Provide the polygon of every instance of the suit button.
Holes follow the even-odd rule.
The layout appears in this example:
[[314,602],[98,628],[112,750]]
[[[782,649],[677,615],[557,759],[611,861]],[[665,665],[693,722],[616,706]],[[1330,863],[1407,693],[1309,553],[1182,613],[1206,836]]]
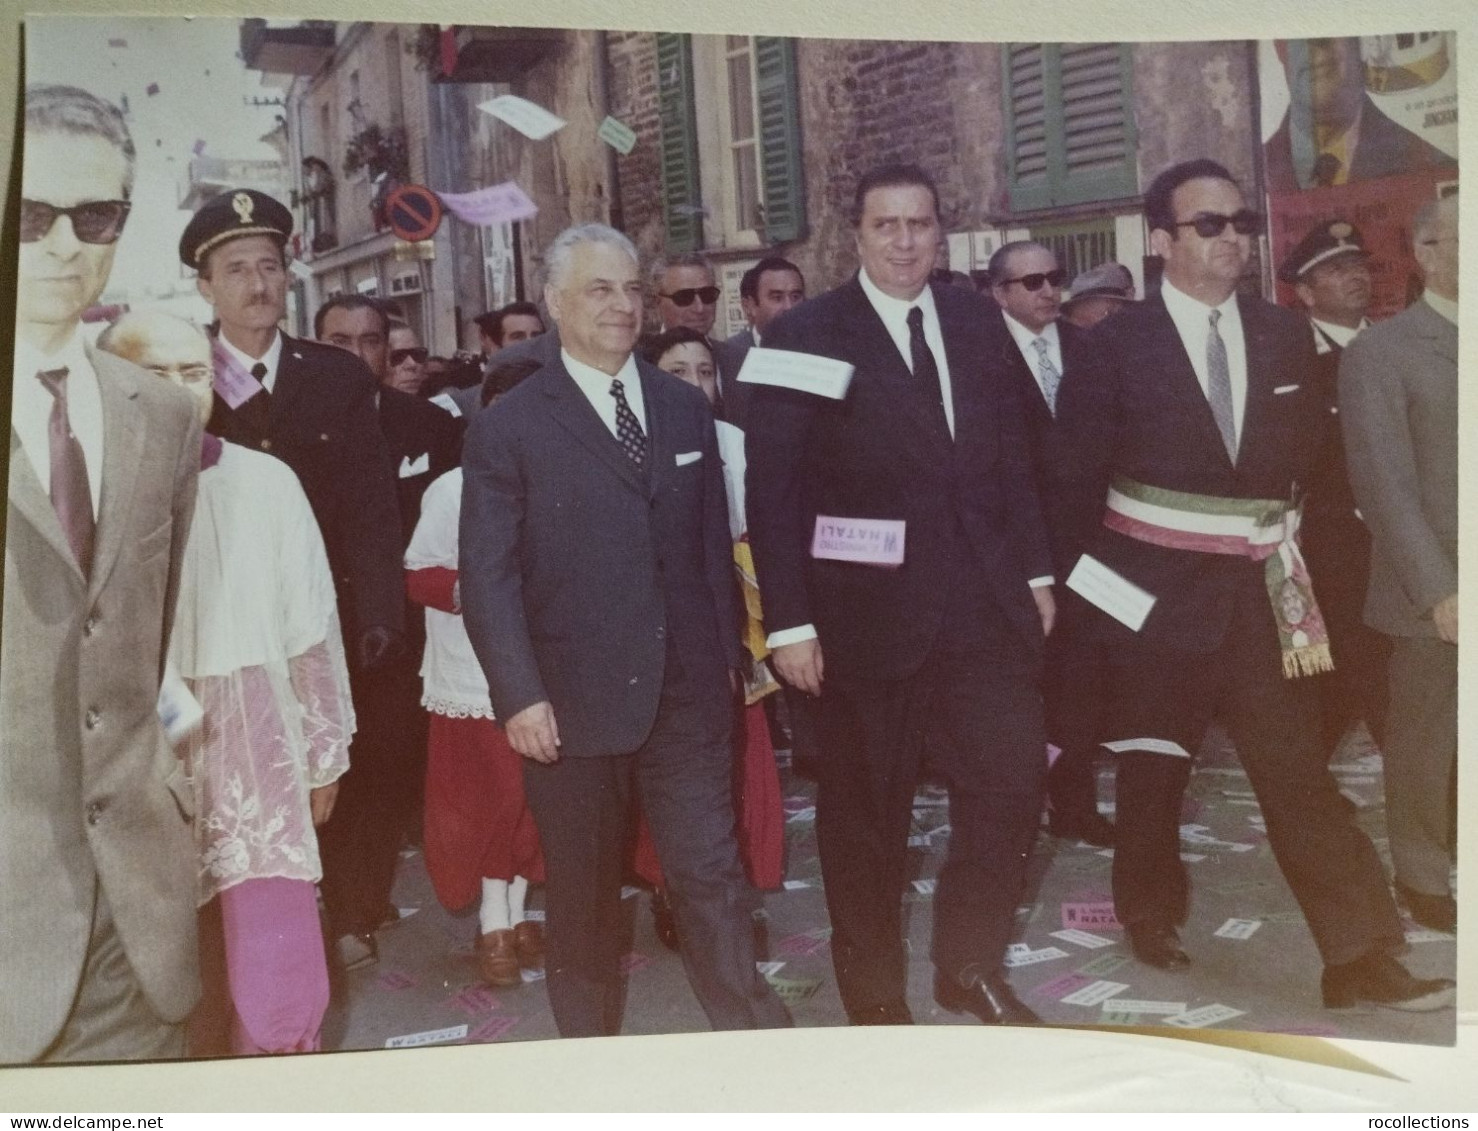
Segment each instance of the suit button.
[[88,617],[83,626],[83,632],[85,636],[90,637],[94,634],[95,629],[99,619],[94,615]]
[[84,722],[87,729],[92,730],[96,729],[100,723],[101,717],[100,713],[96,707],[90,707],[86,713]]
[[261,442],[261,447],[264,451],[272,449],[272,443],[270,439],[264,438]]
[[87,824],[90,826],[97,826],[106,807],[105,802],[93,802],[88,804],[85,811]]
[[659,627],[657,631],[657,638],[660,640],[665,638],[665,627]]

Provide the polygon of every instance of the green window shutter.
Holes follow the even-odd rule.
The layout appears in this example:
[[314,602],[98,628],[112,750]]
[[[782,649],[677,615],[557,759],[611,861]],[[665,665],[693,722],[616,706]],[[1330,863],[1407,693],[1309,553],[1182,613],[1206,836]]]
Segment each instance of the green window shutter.
[[769,243],[799,240],[806,234],[805,199],[794,39],[756,36],[753,41],[765,235]]
[[702,244],[701,194],[699,175],[691,41],[687,34],[659,33],[656,37],[660,130],[660,147],[663,206],[666,234],[666,251],[675,252],[697,250]]
[[1120,44],[1015,44],[1004,47],[1006,108],[1009,135],[1008,174],[1013,210],[1022,211],[1130,196],[1137,192],[1136,141],[1131,102],[1132,80],[1130,47]]

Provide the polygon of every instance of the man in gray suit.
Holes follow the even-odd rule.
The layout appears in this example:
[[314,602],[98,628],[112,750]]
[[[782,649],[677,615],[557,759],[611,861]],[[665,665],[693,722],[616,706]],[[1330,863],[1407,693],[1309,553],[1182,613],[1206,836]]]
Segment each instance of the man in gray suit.
[[161,1058],[183,1054],[183,1020],[198,996],[195,861],[183,771],[161,728],[157,704],[182,556],[195,501],[202,428],[191,395],[85,343],[80,316],[102,294],[129,209],[134,148],[119,110],[76,87],[34,86],[27,88],[3,626],[0,648],[0,924],[0,1062]]
[[548,250],[546,299],[563,343],[558,356],[472,419],[464,444],[460,577],[466,627],[510,745],[524,757],[524,783],[547,863],[547,989],[561,1036],[611,1035],[619,1032],[623,997],[621,884],[633,803],[639,801],[657,848],[676,919],[689,981],[715,1030],[788,1026],[785,1008],[756,969],[749,889],[739,862],[731,788],[733,699],[739,653],[726,500],[712,415],[702,392],[636,359],[632,351],[641,323],[642,294],[635,250],[625,236],[601,224],[566,229]]
[[1457,744],[1458,599],[1458,202],[1456,193],[1426,206],[1413,222],[1414,251],[1426,284],[1423,298],[1401,313],[1366,330],[1345,349],[1339,372],[1339,404],[1354,495],[1373,538],[1370,585],[1365,609],[1366,623],[1393,638],[1384,769],[1388,830],[1398,893],[1416,921],[1439,930],[1455,930],[1456,908],[1449,882],[1454,850],[1454,775]]

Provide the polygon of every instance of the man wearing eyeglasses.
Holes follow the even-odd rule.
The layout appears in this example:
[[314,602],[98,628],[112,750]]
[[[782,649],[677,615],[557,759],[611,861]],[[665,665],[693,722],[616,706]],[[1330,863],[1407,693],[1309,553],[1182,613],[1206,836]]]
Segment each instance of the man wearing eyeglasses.
[[1407,309],[1361,334],[1345,351],[1339,370],[1339,398],[1352,487],[1372,535],[1371,579],[1365,607],[1367,623],[1392,639],[1389,722],[1384,747],[1387,821],[1397,892],[1417,922],[1445,932],[1456,929],[1456,905],[1449,886],[1456,839],[1454,790],[1457,749],[1458,595],[1458,201],[1455,193],[1422,208],[1412,226],[1414,252],[1424,280],[1424,296]]
[[1188,912],[1188,880],[1178,851],[1181,801],[1194,756],[1214,717],[1226,726],[1263,812],[1269,843],[1311,929],[1325,966],[1320,989],[1326,1008],[1374,1005],[1421,1012],[1452,1005],[1452,981],[1414,978],[1391,954],[1404,945],[1403,929],[1374,849],[1342,803],[1321,746],[1312,673],[1328,668],[1327,637],[1296,541],[1301,495],[1328,416],[1310,378],[1317,364],[1307,322],[1292,312],[1237,293],[1260,221],[1225,168],[1202,158],[1175,166],[1156,177],[1144,197],[1151,247],[1164,263],[1161,291],[1094,330],[1087,361],[1060,391],[1058,421],[1069,457],[1059,468],[1073,514],[1099,514],[1074,536],[1084,553],[1069,581],[1102,610],[1094,617],[1109,657],[1112,748],[1119,755],[1113,885],[1116,913],[1140,962],[1174,971],[1190,964],[1177,933]]
[[1100,665],[1095,651],[1079,638],[1084,611],[1063,584],[1073,563],[1067,558],[1067,518],[1056,512],[1049,490],[1048,462],[1061,458],[1055,421],[1060,384],[1082,364],[1086,335],[1059,317],[1065,276],[1052,251],[1040,244],[1028,240],[1007,242],[994,253],[988,265],[991,294],[1002,313],[1010,344],[1003,344],[1002,360],[1021,399],[1039,491],[1043,494],[1044,516],[1052,545],[1059,619],[1048,641],[1043,687],[1049,739],[1060,751],[1048,774],[1051,834],[1107,847],[1113,843],[1113,825],[1098,813],[1094,762],[1103,697]]
[[649,267],[649,278],[662,331],[683,327],[704,335],[718,369],[719,399],[714,409],[717,417],[743,429],[749,391],[736,380],[744,355],[727,342],[711,338],[722,290],[716,285],[714,271],[707,258],[697,252],[657,258]]
[[[415,827],[425,768],[428,720],[421,706],[420,664],[424,643],[424,618],[406,597],[404,648],[373,672],[352,672],[359,728],[350,751],[352,771],[346,777],[334,817],[323,829],[324,895],[340,957],[346,967],[367,965],[378,956],[374,931],[395,918],[390,899],[402,836]],[[402,554],[419,519],[421,499],[429,485],[460,462],[462,420],[394,386],[390,343],[393,327],[385,308],[373,298],[348,293],[328,300],[315,312],[314,329],[317,340],[357,356],[376,380],[375,412],[396,479]]]
[[135,149],[118,108],[74,87],[39,85],[26,89],[12,424],[0,677],[0,980],[0,1062],[174,1058],[184,1053],[183,1020],[198,997],[195,861],[184,772],[160,725],[157,704],[185,544],[195,505],[202,428],[190,395],[85,343],[80,318],[105,288],[129,210]]

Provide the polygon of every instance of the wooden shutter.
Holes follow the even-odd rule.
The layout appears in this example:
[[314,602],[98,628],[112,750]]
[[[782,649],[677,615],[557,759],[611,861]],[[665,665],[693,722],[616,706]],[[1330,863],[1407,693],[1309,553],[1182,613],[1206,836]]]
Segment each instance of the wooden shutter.
[[1013,210],[1022,211],[1131,196],[1137,192],[1136,143],[1131,100],[1131,48],[1121,44],[1014,44],[1004,47],[1006,106],[1008,130],[1008,176]]
[[702,245],[702,216],[697,210],[701,205],[691,43],[689,35],[658,32],[656,39],[659,102],[662,190],[667,252],[694,251]]
[[806,233],[805,197],[797,90],[794,39],[756,36],[753,41],[756,78],[756,93],[765,238],[770,243],[802,239]]

